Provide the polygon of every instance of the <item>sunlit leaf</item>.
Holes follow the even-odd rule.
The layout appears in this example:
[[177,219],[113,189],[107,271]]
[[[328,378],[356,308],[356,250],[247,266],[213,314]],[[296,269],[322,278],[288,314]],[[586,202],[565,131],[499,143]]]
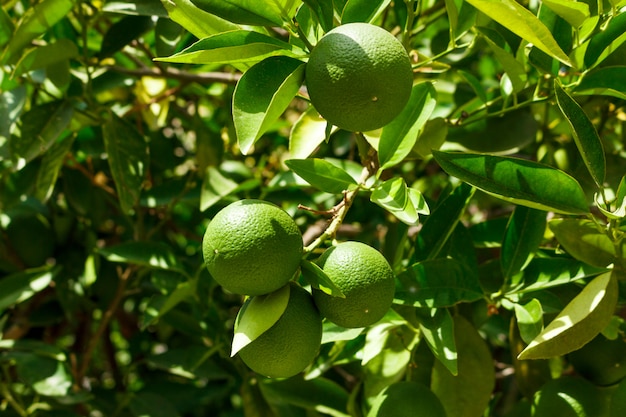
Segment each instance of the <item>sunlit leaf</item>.
[[506,229],[502,245],[501,263],[504,277],[510,277],[516,274],[524,268],[530,261],[537,250],[545,232],[546,226],[546,212],[532,209],[522,206],[518,206],[512,215]]
[[23,302],[44,289],[48,287],[52,280],[60,271],[59,267],[52,268],[47,267],[35,269],[27,270],[6,276],[0,281],[0,313],[15,304]]
[[341,168],[325,160],[317,158],[311,158],[309,159],[292,159],[285,161],[285,164],[299,176],[313,186],[328,193],[339,194],[347,190],[353,189],[358,183],[351,175]]
[[201,39],[214,34],[231,30],[239,29],[239,26],[229,21],[212,14],[208,13],[194,5],[191,0],[160,0],[171,18],[198,38]]

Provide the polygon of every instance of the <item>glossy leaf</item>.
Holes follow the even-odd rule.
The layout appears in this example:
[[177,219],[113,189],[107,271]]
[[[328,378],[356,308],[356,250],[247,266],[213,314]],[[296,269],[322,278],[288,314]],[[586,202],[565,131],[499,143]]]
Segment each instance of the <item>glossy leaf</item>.
[[197,294],[197,288],[196,281],[183,281],[169,294],[165,295],[159,294],[150,299],[143,319],[140,323],[140,328],[145,329],[158,321],[162,317],[182,302],[193,297]]
[[148,148],[144,137],[129,123],[113,113],[110,118],[103,126],[103,134],[105,149],[108,156],[108,161],[118,194],[121,208],[124,213],[129,213],[139,201],[140,194],[148,164]]
[[138,0],[122,1],[115,0],[111,1],[108,1],[103,5],[102,10],[106,12],[118,13],[131,15],[152,16],[167,17],[167,12],[165,8],[159,0]]
[[287,22],[291,20],[294,16],[295,11],[301,2],[296,0],[271,0],[262,2],[247,0],[191,0],[200,8],[210,13],[232,22],[240,24],[262,26],[283,26],[283,21]]
[[416,311],[419,321],[419,326],[421,333],[435,357],[452,375],[458,375],[458,354],[454,332],[454,321],[448,309],[432,308],[434,309],[420,309]]
[[470,29],[475,22],[477,10],[467,2],[462,0],[445,0],[446,9],[451,32],[454,40],[458,39]]
[[411,91],[411,95],[407,104],[400,114],[390,123],[383,128],[378,148],[378,153],[380,168],[381,171],[391,167],[399,163],[407,157],[415,145],[420,132],[424,127],[435,107],[436,101],[436,93],[432,84],[428,82],[416,84]]
[[579,104],[560,86],[558,81],[555,80],[554,87],[558,106],[565,117],[571,128],[574,140],[584,163],[598,187],[602,187],[605,178],[606,170],[606,164],[603,146],[597,131]]
[[602,192],[596,193],[595,199],[597,208],[601,211],[603,215],[610,219],[618,220],[626,218],[626,175],[624,175],[621,180],[614,197],[608,201],[605,201]]
[[610,96],[626,100],[626,66],[613,66],[611,67],[602,67],[589,72],[576,87],[574,91],[578,94],[591,95],[599,95]]
[[440,117],[437,117],[429,120],[426,124],[421,134],[420,134],[414,147],[411,156],[415,155],[423,159],[428,158],[432,153],[432,149],[438,150],[445,141],[448,136],[448,125],[444,119]]
[[569,23],[573,28],[579,28],[590,16],[590,12],[589,5],[583,2],[567,0],[543,0],[542,4],[546,5],[550,9]]
[[306,111],[302,113],[298,119],[294,124],[289,136],[289,152],[292,158],[297,159],[304,159],[310,156],[326,138],[327,123],[317,112],[313,106],[309,106]]
[[66,61],[78,55],[78,49],[75,43],[67,39],[60,39],[53,43],[36,48],[25,54],[19,62],[14,72],[13,76],[18,76],[27,72],[51,66],[60,62]]
[[150,241],[129,241],[112,246],[102,248],[98,250],[100,254],[110,261],[144,266],[168,270],[176,270],[181,271],[181,268],[174,252],[165,243]]
[[403,178],[399,177],[395,177],[382,183],[373,190],[370,197],[371,201],[382,207],[406,224],[413,225],[419,223],[419,215],[417,209],[409,195],[409,190]]
[[55,397],[61,397],[66,395],[72,386],[73,381],[71,375],[66,367],[65,363],[56,360],[48,357],[44,357],[29,353],[23,353],[15,357],[16,366],[16,370],[21,380],[28,386],[32,387],[37,394]]
[[239,29],[239,26],[229,21],[212,14],[208,13],[194,5],[191,0],[160,0],[167,11],[170,18],[179,24],[195,36],[200,39],[204,38],[211,35],[222,32]]
[[510,277],[516,274],[520,271],[528,264],[539,247],[546,229],[546,213],[543,211],[536,210],[522,206],[517,206],[508,223],[502,244],[501,262],[504,277]]
[[618,297],[617,279],[612,272],[607,272],[591,280],[577,296],[573,298],[559,314],[519,355],[518,359],[540,359],[561,356],[580,348],[590,341],[602,331],[609,322],[614,313]]
[[111,56],[122,49],[136,39],[149,30],[153,29],[154,24],[151,18],[146,16],[127,16],[122,19],[114,23],[105,34],[102,41],[100,50],[97,56],[101,59]]
[[291,45],[280,40],[258,32],[243,30],[233,30],[227,32],[219,33],[202,39],[174,55],[167,57],[157,58],[157,61],[177,63],[204,64],[230,64],[236,66],[243,64],[246,68],[268,57],[281,55],[290,56],[297,56]]
[[70,136],[54,143],[43,156],[37,177],[35,195],[40,201],[46,201],[51,195],[56,183],[60,171],[71,147],[74,142],[75,136]]
[[290,296],[290,285],[285,285],[280,289],[269,294],[252,297],[244,304],[239,312],[235,323],[234,336],[232,344],[231,357],[272,327],[280,318],[286,309]]
[[6,276],[0,281],[0,313],[13,305],[24,301],[48,287],[52,280],[58,273],[60,268],[52,268],[47,267],[35,269],[27,270]]
[[549,30],[534,14],[514,0],[504,0],[496,2],[485,0],[467,0],[470,4],[492,19],[535,46],[547,54],[567,65],[572,66],[568,56],[563,51],[558,44]]
[[[499,32],[494,29],[488,28],[478,28],[486,41],[505,72],[509,77],[515,92],[519,92],[525,87],[527,79],[526,69],[522,63],[518,61],[507,45],[505,40]],[[486,96],[481,101],[486,102]]]
[[459,262],[451,258],[428,260],[415,264],[397,277],[401,287],[397,289],[394,302],[398,304],[432,308],[449,307],[462,302],[471,302],[483,298],[483,292],[479,284],[477,275],[470,271]]
[[362,22],[371,23],[378,16],[385,11],[385,10],[391,2],[391,0],[347,0],[341,15],[341,23],[343,24],[355,22]]
[[513,203],[537,209],[568,214],[586,214],[589,210],[585,194],[580,185],[575,179],[564,172],[546,165],[524,159],[487,155],[434,151],[433,155],[442,168],[450,175],[454,176],[494,196]]
[[314,288],[318,289],[330,295],[342,298],[346,298],[340,288],[339,289],[318,265],[303,258],[300,265],[301,267],[301,272],[306,281]]
[[614,15],[606,26],[602,31],[594,35],[590,40],[585,52],[584,59],[584,63],[587,68],[596,66],[617,49],[622,44],[626,41],[626,13],[621,13]]
[[44,0],[31,7],[27,8],[25,13],[6,47],[4,52],[0,58],[0,62],[7,64],[12,64],[16,62],[29,44],[33,40],[46,32],[69,12],[74,5],[74,0]]
[[18,167],[21,167],[49,149],[61,134],[66,130],[72,119],[74,112],[73,104],[69,101],[56,101],[35,107],[23,114],[20,121],[22,126],[21,136],[13,139],[11,143],[11,150],[14,157],[17,161]]
[[479,417],[483,416],[492,396],[492,392],[495,386],[495,373],[491,353],[486,343],[471,323],[461,316],[454,316],[454,333],[458,354],[458,375],[453,375],[437,361],[433,370],[431,388],[439,398],[446,400],[442,402],[448,416],[463,417]]
[[423,225],[418,237],[418,241],[415,249],[415,253],[412,260],[417,262],[423,260],[436,258],[450,237],[464,212],[475,190],[466,184],[463,184],[455,188],[453,192],[437,205]]
[[598,267],[606,267],[616,261],[617,254],[615,250],[615,246],[607,234],[599,230],[597,225],[590,220],[582,219],[555,219],[549,222],[550,229],[554,234],[560,245],[573,257],[590,265]]
[[316,158],[308,159],[291,159],[284,162],[287,166],[311,185],[323,191],[334,194],[339,194],[347,190],[354,189],[358,184],[356,180],[347,172],[343,169],[325,160]]
[[233,95],[233,119],[239,145],[242,153],[247,154],[251,149],[253,145],[276,121],[286,109],[298,91],[304,80],[304,63],[293,58],[277,56],[268,58],[256,64],[247,71],[238,82]]
[[205,178],[204,178],[201,190],[200,199],[200,210],[204,211],[218,202],[224,197],[228,196],[228,195],[238,188],[237,182],[233,181],[226,177],[215,167],[209,166],[206,170]]
[[526,343],[530,343],[543,329],[543,310],[540,301],[536,299],[532,299],[531,301],[523,305],[515,304],[514,307],[516,319],[521,339]]
[[11,159],[10,141],[11,135],[11,131],[15,122],[17,121],[26,102],[26,86],[20,86],[10,90],[0,93],[0,160],[7,160]]

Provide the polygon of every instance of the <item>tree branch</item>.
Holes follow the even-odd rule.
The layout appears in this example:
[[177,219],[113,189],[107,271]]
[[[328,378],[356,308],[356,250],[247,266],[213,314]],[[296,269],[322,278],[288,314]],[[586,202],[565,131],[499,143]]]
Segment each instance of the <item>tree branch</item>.
[[216,82],[230,84],[235,84],[242,75],[238,73],[217,72],[197,73],[199,74],[182,71],[172,68],[166,68],[165,70],[161,70],[149,68],[137,68],[133,69],[114,65],[105,67],[107,70],[140,77],[145,76],[157,78],[162,78],[175,79],[188,82],[209,83]]

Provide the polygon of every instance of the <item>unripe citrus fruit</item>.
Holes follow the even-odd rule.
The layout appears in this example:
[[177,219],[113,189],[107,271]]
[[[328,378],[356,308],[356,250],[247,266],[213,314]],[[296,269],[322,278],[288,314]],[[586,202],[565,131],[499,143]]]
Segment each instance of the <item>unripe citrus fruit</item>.
[[203,238],[203,252],[205,264],[214,279],[227,290],[236,294],[257,295],[269,293],[283,286],[291,279],[298,267],[302,256],[303,244],[301,233],[293,219],[284,211],[276,205],[261,200],[247,199],[230,204],[218,212],[209,224]]
[[581,378],[571,377],[563,377],[547,382],[539,391],[535,393],[533,401],[533,416],[538,417],[592,417],[605,415],[606,407],[602,396],[597,388],[587,380]]
[[383,28],[367,23],[350,23],[335,28],[324,35],[311,52],[305,74],[307,87],[311,102],[320,115],[332,124],[349,131],[367,131],[379,128],[387,124],[399,114],[406,104],[411,92],[413,77],[410,59],[401,42]]
[[360,242],[344,242],[326,250],[318,260],[318,264],[345,296],[345,298],[331,296],[320,290],[314,289],[313,294],[315,302],[323,316],[332,322],[340,326],[350,328],[366,327],[380,320],[390,308],[393,300],[395,289],[395,280],[393,271],[387,261],[381,253],[372,247]]
[[446,412],[440,400],[429,388],[422,384],[415,382],[410,382],[406,381],[392,384],[386,388],[376,397],[367,417],[446,417]]
[[240,357],[248,367],[258,373],[269,377],[282,378],[290,377],[302,371],[313,361],[319,350],[322,334],[322,320],[310,294],[297,284],[290,282],[290,291],[288,303],[283,314],[272,327],[239,351]]

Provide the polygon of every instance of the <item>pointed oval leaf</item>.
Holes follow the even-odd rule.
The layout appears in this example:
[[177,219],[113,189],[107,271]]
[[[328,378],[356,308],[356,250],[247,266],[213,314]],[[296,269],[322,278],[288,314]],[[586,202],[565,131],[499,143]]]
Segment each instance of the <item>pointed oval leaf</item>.
[[567,305],[547,327],[518,355],[518,359],[545,359],[564,355],[580,348],[597,336],[609,323],[614,313],[618,297],[618,288],[617,279],[611,271],[598,276],[588,283],[579,294],[572,299]]
[[484,415],[492,396],[495,385],[495,374],[492,355],[486,343],[471,323],[461,316],[454,316],[454,334],[458,355],[458,375],[453,375],[439,362],[435,362],[432,377],[431,388],[439,398],[444,398],[443,404],[448,416],[461,417],[479,417]]
[[454,332],[454,322],[449,310],[441,308],[434,308],[432,309],[417,309],[416,312],[419,322],[419,328],[431,351],[440,364],[441,364],[453,375],[458,375],[458,355]]
[[383,128],[378,149],[378,154],[381,171],[397,164],[407,157],[413,148],[421,131],[428,120],[434,109],[436,104],[436,92],[431,82],[416,84],[413,88],[408,103],[399,115],[390,123]]
[[105,147],[108,157],[108,161],[118,194],[121,208],[124,213],[130,213],[138,202],[148,164],[148,146],[143,136],[131,124],[112,113],[112,117],[102,126]]
[[590,9],[588,4],[583,2],[567,0],[542,0],[542,4],[544,4],[558,15],[569,23],[573,28],[579,28],[584,23],[586,19],[590,17]]
[[216,168],[210,165],[206,170],[206,173],[202,185],[200,197],[200,211],[204,211],[218,202],[222,198],[227,196],[235,190],[236,190],[239,185],[234,181],[226,177]]
[[218,16],[207,12],[199,8],[189,0],[161,0],[162,3],[171,19],[178,23],[196,37],[201,39],[214,34],[231,30],[237,30],[239,26]]
[[399,177],[395,177],[382,183],[373,190],[369,199],[383,208],[403,222],[410,225],[416,225],[419,221],[419,216],[412,199],[409,194],[409,190],[403,178]]
[[590,265],[598,267],[606,267],[616,261],[615,245],[607,235],[599,230],[595,223],[586,219],[554,219],[549,222],[549,228],[554,234],[560,245],[573,257]]
[[290,21],[296,8],[300,2],[292,0],[250,1],[251,0],[191,0],[200,8],[210,13],[232,22],[240,24],[258,26],[282,26],[283,20]]
[[343,298],[346,298],[342,291],[338,288],[326,274],[318,265],[303,258],[300,265],[301,267],[301,272],[304,278],[312,287],[320,290],[332,296]]
[[543,310],[540,301],[534,298],[531,301],[523,305],[519,304],[514,305],[516,319],[520,336],[525,343],[530,343],[535,337],[539,335],[543,328]]
[[248,299],[239,312],[236,319],[234,331],[234,336],[232,344],[231,357],[272,327],[280,318],[286,309],[290,296],[290,285],[286,285],[281,288],[269,294],[257,296]]
[[442,168],[450,175],[454,176],[494,196],[513,203],[537,209],[567,214],[584,214],[589,212],[586,195],[578,182],[572,177],[564,172],[552,167],[532,161],[517,158],[465,153],[434,151],[433,155]]
[[283,56],[277,56],[268,58],[256,64],[245,72],[237,84],[233,97],[233,119],[238,142],[242,153],[247,154],[253,145],[283,113],[297,93],[304,80],[304,72],[305,64],[298,60]]
[[590,68],[596,66],[617,49],[620,45],[626,41],[626,13],[623,12],[613,16],[604,30],[593,36],[590,40],[585,52],[584,61],[585,67]]
[[341,18],[341,23],[343,24],[355,22],[363,22],[370,23],[386,9],[391,2],[391,0],[348,0],[345,4]]
[[579,104],[561,87],[558,80],[555,80],[554,86],[557,103],[560,109],[571,128],[574,140],[584,163],[592,177],[598,186],[601,187],[605,179],[606,165],[604,150],[599,135],[593,124]]
[[522,206],[517,206],[508,223],[502,244],[501,263],[504,277],[508,278],[513,276],[522,270],[531,260],[534,254],[538,249],[546,229],[546,212],[529,208]]
[[68,39],[63,38],[47,45],[38,47],[26,53],[20,60],[13,74],[14,77],[19,76],[27,72],[47,67],[67,60],[73,58],[78,55],[78,49],[75,43]]
[[46,267],[24,271],[6,276],[0,281],[0,313],[13,305],[19,303],[28,299],[37,293],[48,287],[51,281],[60,270],[59,267],[52,268]]
[[294,124],[289,136],[289,152],[292,158],[297,159],[304,159],[309,157],[326,138],[326,131],[328,123],[319,114],[313,106],[309,106],[306,111],[302,113],[298,119]]
[[610,96],[626,100],[626,66],[612,66],[599,68],[588,73],[580,82],[576,87],[574,91],[578,94],[589,95],[603,95]]
[[285,161],[285,164],[299,176],[313,186],[323,191],[334,194],[339,194],[347,190],[353,189],[358,185],[356,180],[345,170],[325,160],[317,158],[312,158],[308,159],[292,159]]
[[139,265],[168,270],[183,271],[175,254],[171,248],[164,243],[152,241],[130,241],[111,246],[102,248],[97,251],[111,262],[118,262]]
[[469,3],[486,15],[523,39],[531,43],[539,49],[554,58],[569,66],[572,66],[570,59],[560,47],[547,27],[530,11],[514,0],[503,0],[495,2],[490,0],[468,0]]
[[44,202],[50,197],[55,186],[58,175],[63,165],[65,158],[70,150],[75,138],[75,134],[54,143],[44,155],[41,161],[41,166],[38,172],[35,193],[35,197]]

